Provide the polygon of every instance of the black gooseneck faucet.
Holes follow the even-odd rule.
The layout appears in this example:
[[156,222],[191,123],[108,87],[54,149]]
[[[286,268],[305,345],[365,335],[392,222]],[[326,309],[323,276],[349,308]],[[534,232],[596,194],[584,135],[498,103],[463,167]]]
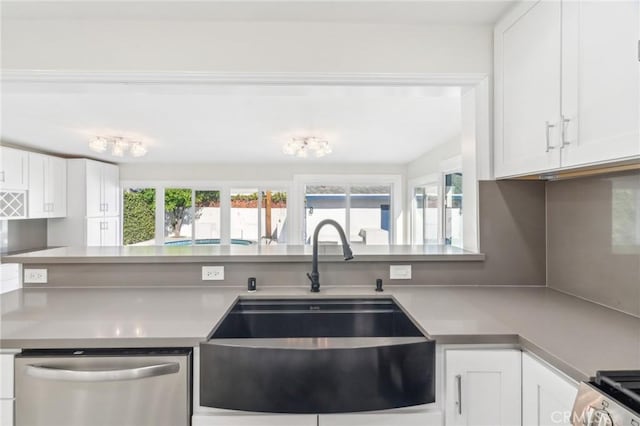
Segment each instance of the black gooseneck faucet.
[[318,238],[321,228],[327,225],[332,225],[338,231],[342,244],[344,259],[346,261],[353,259],[353,254],[343,229],[337,221],[330,219],[325,219],[318,223],[317,227],[315,229],[313,237],[313,246],[312,269],[312,273],[306,273],[311,282],[311,292],[320,292],[320,285],[318,267]]

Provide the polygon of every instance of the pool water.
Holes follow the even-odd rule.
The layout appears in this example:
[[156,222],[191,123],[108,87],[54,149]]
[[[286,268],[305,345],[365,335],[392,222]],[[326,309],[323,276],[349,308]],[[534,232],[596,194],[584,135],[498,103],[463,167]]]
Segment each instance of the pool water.
[[[220,245],[220,238],[215,239],[198,239],[194,241],[196,245]],[[177,241],[173,241],[165,242],[164,245],[177,246],[187,246],[192,245],[192,240],[179,240]],[[231,244],[236,245],[243,245],[247,246],[253,244],[253,242],[249,240],[239,239],[231,239]]]

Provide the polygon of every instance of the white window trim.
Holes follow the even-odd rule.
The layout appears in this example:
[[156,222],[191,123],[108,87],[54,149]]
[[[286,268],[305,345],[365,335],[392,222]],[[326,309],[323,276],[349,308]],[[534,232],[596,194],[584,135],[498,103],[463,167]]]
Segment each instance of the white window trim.
[[[297,214],[292,215],[291,228],[292,233],[290,238],[291,244],[305,244],[302,240],[304,217],[304,194],[306,185],[341,185],[345,186],[362,185],[389,185],[391,189],[391,216],[393,220],[390,236],[391,244],[403,244],[404,234],[403,220],[404,222],[402,193],[403,195],[403,175],[360,174],[356,175],[346,174],[328,174],[326,175],[294,175],[293,184],[293,201],[287,205]],[[349,226],[349,215],[347,214],[346,221]],[[346,208],[351,207],[347,204]]]

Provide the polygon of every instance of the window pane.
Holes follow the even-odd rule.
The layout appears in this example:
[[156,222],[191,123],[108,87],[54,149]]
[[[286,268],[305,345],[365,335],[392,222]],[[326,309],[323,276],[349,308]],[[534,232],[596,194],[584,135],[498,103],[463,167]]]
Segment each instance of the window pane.
[[258,189],[231,189],[231,211],[230,226],[231,224],[230,235],[232,244],[252,244],[258,241]]
[[264,244],[286,244],[286,234],[287,195],[286,191],[266,190],[261,193],[262,198],[261,211],[261,242]]
[[220,191],[197,190],[195,193],[195,236],[196,244],[203,244],[207,245],[220,243]]
[[413,197],[412,226],[412,243],[420,245],[424,243],[425,238],[424,225],[426,221],[425,214],[425,205],[426,199],[424,187],[414,187]]
[[[346,230],[346,188],[342,186],[307,185],[305,189],[305,224],[304,228],[305,232],[304,238],[304,242],[311,245],[314,231],[318,223],[325,219],[332,219],[336,221]],[[339,235],[335,228],[330,226],[325,226],[321,231],[319,235],[318,241],[322,243],[340,243]]]
[[390,209],[391,201],[391,186],[371,185],[351,186],[350,201],[350,240],[356,242],[360,242],[370,245],[388,245],[390,241],[391,222],[392,222]]
[[462,216],[463,213],[462,208],[463,197],[462,186],[462,173],[453,173],[445,175],[445,244],[462,247],[462,225],[463,227]]
[[123,194],[123,245],[155,245],[155,189],[151,188],[126,188]]
[[165,191],[164,205],[165,211],[165,228],[164,232],[166,245],[188,245],[192,244],[192,214],[192,197],[193,193],[192,189],[176,188],[167,188]]
[[424,218],[425,238],[424,244],[438,244],[439,242],[438,234],[439,222],[439,216],[438,205],[439,207],[438,187],[437,183],[432,185],[429,185],[424,188],[425,194],[425,214]]

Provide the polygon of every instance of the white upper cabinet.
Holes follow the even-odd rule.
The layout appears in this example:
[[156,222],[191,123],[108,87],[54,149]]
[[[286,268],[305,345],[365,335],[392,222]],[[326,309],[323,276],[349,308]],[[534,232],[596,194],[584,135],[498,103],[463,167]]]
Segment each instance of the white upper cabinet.
[[90,160],[86,160],[86,185],[87,217],[115,216],[119,215],[120,194],[119,179],[119,170],[118,166],[113,165]]
[[0,189],[22,190],[26,190],[28,186],[28,152],[6,147],[0,147],[1,168],[0,171]]
[[569,378],[525,353],[523,357],[522,374],[522,397],[523,405],[522,410],[523,426],[571,426],[571,415],[577,392],[577,383]]
[[445,426],[519,426],[521,422],[521,352],[517,350],[446,350],[445,355],[445,393]]
[[563,74],[562,111],[565,129],[565,146],[562,150],[562,166],[577,166],[640,156],[640,60],[639,56],[640,24],[640,0],[619,1],[563,1]]
[[29,183],[28,188],[28,218],[45,218],[64,217],[67,211],[66,174],[66,160],[61,158],[30,152],[28,156]]
[[526,3],[515,9],[495,30],[496,46],[496,108],[503,113],[496,116],[496,141],[495,164],[497,177],[553,169],[560,166],[557,124],[560,115],[561,47],[561,6],[559,2],[540,1],[534,4]]
[[640,0],[604,1],[542,1],[534,2],[521,2],[495,27],[495,132],[494,161],[496,178],[522,175],[635,158],[640,158],[640,64],[638,56],[638,41],[640,37]]

